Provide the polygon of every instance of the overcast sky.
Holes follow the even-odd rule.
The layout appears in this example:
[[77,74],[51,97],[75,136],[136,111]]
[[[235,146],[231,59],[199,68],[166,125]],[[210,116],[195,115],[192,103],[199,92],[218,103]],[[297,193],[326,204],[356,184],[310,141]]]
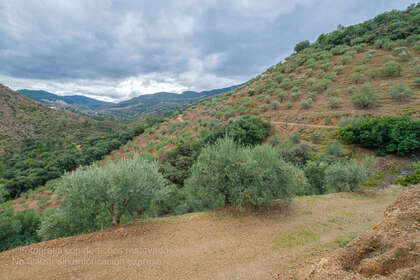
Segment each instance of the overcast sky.
[[395,0],[175,0],[171,1],[129,0],[0,0],[0,82],[14,89],[42,89],[63,95],[80,94],[104,100],[115,101],[126,99],[143,94],[162,91],[181,92],[185,90],[201,90],[218,88],[245,82],[290,54],[297,42],[307,39],[313,42],[320,34],[333,31],[339,24],[350,25],[369,19],[382,12],[394,9],[404,9],[416,0]]

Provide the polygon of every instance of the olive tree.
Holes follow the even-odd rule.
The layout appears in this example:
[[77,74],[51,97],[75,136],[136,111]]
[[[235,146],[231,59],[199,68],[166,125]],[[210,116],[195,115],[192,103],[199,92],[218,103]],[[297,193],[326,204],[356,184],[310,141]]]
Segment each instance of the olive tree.
[[214,208],[226,205],[231,205],[235,207],[240,207],[246,205],[252,205],[256,206],[277,199],[290,199],[297,193],[301,193],[307,182],[303,172],[299,169],[291,164],[284,162],[276,149],[267,145],[262,145],[254,147],[248,147],[240,146],[231,139],[230,138],[220,139],[215,144],[204,149],[193,166],[191,175],[186,182],[186,188],[194,197],[201,201],[203,208]]
[[60,207],[44,217],[39,232],[43,239],[47,239],[95,231],[106,226],[120,224],[122,217],[134,218],[146,214],[154,214],[155,210],[153,207],[157,192],[165,187],[166,182],[159,170],[159,166],[156,162],[143,159],[136,156],[131,159],[123,160],[117,163],[109,162],[102,166],[97,165],[79,169],[71,173],[67,173],[58,183],[56,192],[63,200]]

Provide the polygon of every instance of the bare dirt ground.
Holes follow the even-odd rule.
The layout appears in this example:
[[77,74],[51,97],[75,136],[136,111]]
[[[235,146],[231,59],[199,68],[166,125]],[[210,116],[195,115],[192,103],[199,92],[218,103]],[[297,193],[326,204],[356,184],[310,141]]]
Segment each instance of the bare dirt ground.
[[325,254],[344,245],[382,220],[384,211],[401,191],[400,187],[393,187],[385,190],[351,194],[346,193],[318,196],[298,197],[292,203],[287,212],[279,205],[253,212],[247,211],[239,213],[228,209],[173,217],[150,219],[123,226],[110,228],[98,233],[54,240],[12,250],[0,254],[0,279],[173,279],[288,279],[293,275],[300,277],[311,270],[311,264],[316,264]]
[[323,259],[312,269],[307,278],[312,280],[337,279],[396,279],[413,280],[420,279],[420,185],[417,185],[399,196],[396,202],[386,209],[384,221],[353,241],[344,248],[336,251],[329,256]]

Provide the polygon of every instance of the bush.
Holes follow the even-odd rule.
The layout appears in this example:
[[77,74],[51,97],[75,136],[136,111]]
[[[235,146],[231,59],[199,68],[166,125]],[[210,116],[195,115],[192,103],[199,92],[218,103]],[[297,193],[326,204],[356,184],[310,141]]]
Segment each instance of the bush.
[[280,157],[287,162],[291,163],[296,166],[301,167],[303,167],[308,161],[312,159],[314,155],[314,151],[312,147],[306,144],[300,144],[294,143],[291,141],[289,141],[277,146],[277,148],[279,152]]
[[359,144],[363,147],[367,148],[376,149],[381,153],[396,153],[403,156],[411,153],[420,148],[420,120],[408,117],[375,117],[373,118],[365,117],[363,118],[359,118],[353,123],[339,129],[339,137],[347,143],[355,144]]
[[343,64],[347,64],[352,58],[352,56],[348,55],[344,55],[341,57],[341,61]]
[[352,81],[357,84],[364,78],[364,75],[363,74],[359,72],[354,72],[356,73],[351,74],[350,78],[351,80]]
[[353,102],[357,107],[362,108],[366,108],[375,104],[378,97],[375,91],[372,90],[369,85],[364,85],[362,91],[358,93],[353,94],[352,97]]
[[307,40],[300,42],[295,45],[294,50],[297,54],[298,53],[307,48],[310,46],[310,42]]
[[326,188],[328,192],[351,192],[356,190],[360,188],[361,184],[366,181],[369,177],[371,173],[369,170],[370,164],[366,162],[359,164],[354,160],[347,162],[337,162],[329,166],[325,170],[325,176]]
[[325,75],[325,79],[328,79],[333,81],[336,80],[337,75],[334,73],[328,73]]
[[409,89],[405,87],[403,83],[401,83],[391,88],[390,91],[391,98],[401,102],[402,101],[408,98],[412,93]]
[[328,104],[330,108],[337,108],[339,107],[341,103],[341,99],[337,97],[330,97],[328,100]]
[[305,175],[307,178],[308,182],[311,186],[313,191],[313,193],[308,193],[308,195],[311,194],[323,194],[327,192],[327,190],[325,184],[325,170],[328,166],[329,165],[324,162],[320,161],[311,161],[306,164],[304,169]]
[[270,123],[266,121],[259,117],[251,115],[246,115],[229,121],[224,132],[228,136],[235,140],[237,142],[244,145],[254,145],[259,144],[269,136],[271,129]]
[[330,96],[337,96],[338,94],[338,90],[334,88],[329,88],[327,91],[327,95]]
[[404,51],[400,53],[399,52],[398,57],[400,61],[408,61],[413,57],[413,53],[408,51],[409,52]]
[[288,138],[291,143],[296,144],[300,142],[301,138],[302,138],[300,134],[296,133],[297,134],[290,135],[289,133]]
[[20,212],[15,215],[13,208],[9,208],[1,209],[0,214],[0,251],[8,250],[18,246],[22,246],[30,244],[34,242],[40,241],[36,231],[38,229],[40,222],[40,215],[32,210],[25,210]]
[[289,109],[294,105],[290,102],[286,102],[288,103],[284,103],[286,104],[284,105],[286,109]]
[[238,146],[232,139],[222,139],[215,144],[204,149],[192,169],[192,175],[186,182],[186,188],[191,195],[199,200],[202,207],[210,209],[227,205],[238,207],[249,205],[257,206],[271,201],[275,199],[290,199],[307,184],[306,179],[302,171],[292,165],[285,162],[278,156],[276,149],[267,145],[258,146],[254,148]]
[[109,162],[102,166],[92,166],[77,170],[62,177],[55,191],[64,198],[59,208],[42,221],[39,233],[45,239],[90,232],[94,231],[111,224],[119,224],[123,218],[131,219],[144,215],[154,215],[158,209],[153,208],[157,190],[165,189],[165,180],[159,170],[158,163],[148,161],[136,156],[132,159],[124,160],[117,163]]
[[312,105],[313,101],[312,98],[308,98],[304,100],[301,103],[301,107],[305,109],[309,109]]
[[314,131],[310,133],[310,137],[312,142],[315,143],[319,143],[323,136],[323,133],[319,131]]
[[287,95],[285,91],[278,91],[276,94],[277,96],[280,100],[280,102],[283,102]]
[[344,73],[344,66],[340,65],[341,66],[335,66],[333,69],[336,74],[339,75]]
[[295,101],[301,96],[301,92],[293,92],[290,96],[293,101]]
[[401,73],[403,69],[401,65],[398,64],[394,61],[390,61],[386,63],[385,64],[380,70],[381,74],[386,77],[390,77],[399,76]]

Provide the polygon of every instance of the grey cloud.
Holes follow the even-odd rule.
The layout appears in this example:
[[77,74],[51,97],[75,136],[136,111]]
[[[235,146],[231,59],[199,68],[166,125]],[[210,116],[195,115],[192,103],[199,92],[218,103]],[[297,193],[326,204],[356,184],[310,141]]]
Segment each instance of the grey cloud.
[[270,0],[188,0],[182,1],[88,0],[47,0],[41,1],[5,0],[0,2],[0,35],[2,39],[0,43],[0,82],[10,82],[12,87],[40,88],[65,94],[79,93],[118,99],[124,99],[144,93],[163,90],[181,91],[187,89],[197,90],[221,87],[244,81],[259,73],[291,52],[295,43],[305,39],[315,40],[319,34],[331,31],[339,24],[349,25],[368,19],[381,12],[392,9],[404,9],[413,1],[375,0],[370,1],[356,0],[290,0],[286,1]]

